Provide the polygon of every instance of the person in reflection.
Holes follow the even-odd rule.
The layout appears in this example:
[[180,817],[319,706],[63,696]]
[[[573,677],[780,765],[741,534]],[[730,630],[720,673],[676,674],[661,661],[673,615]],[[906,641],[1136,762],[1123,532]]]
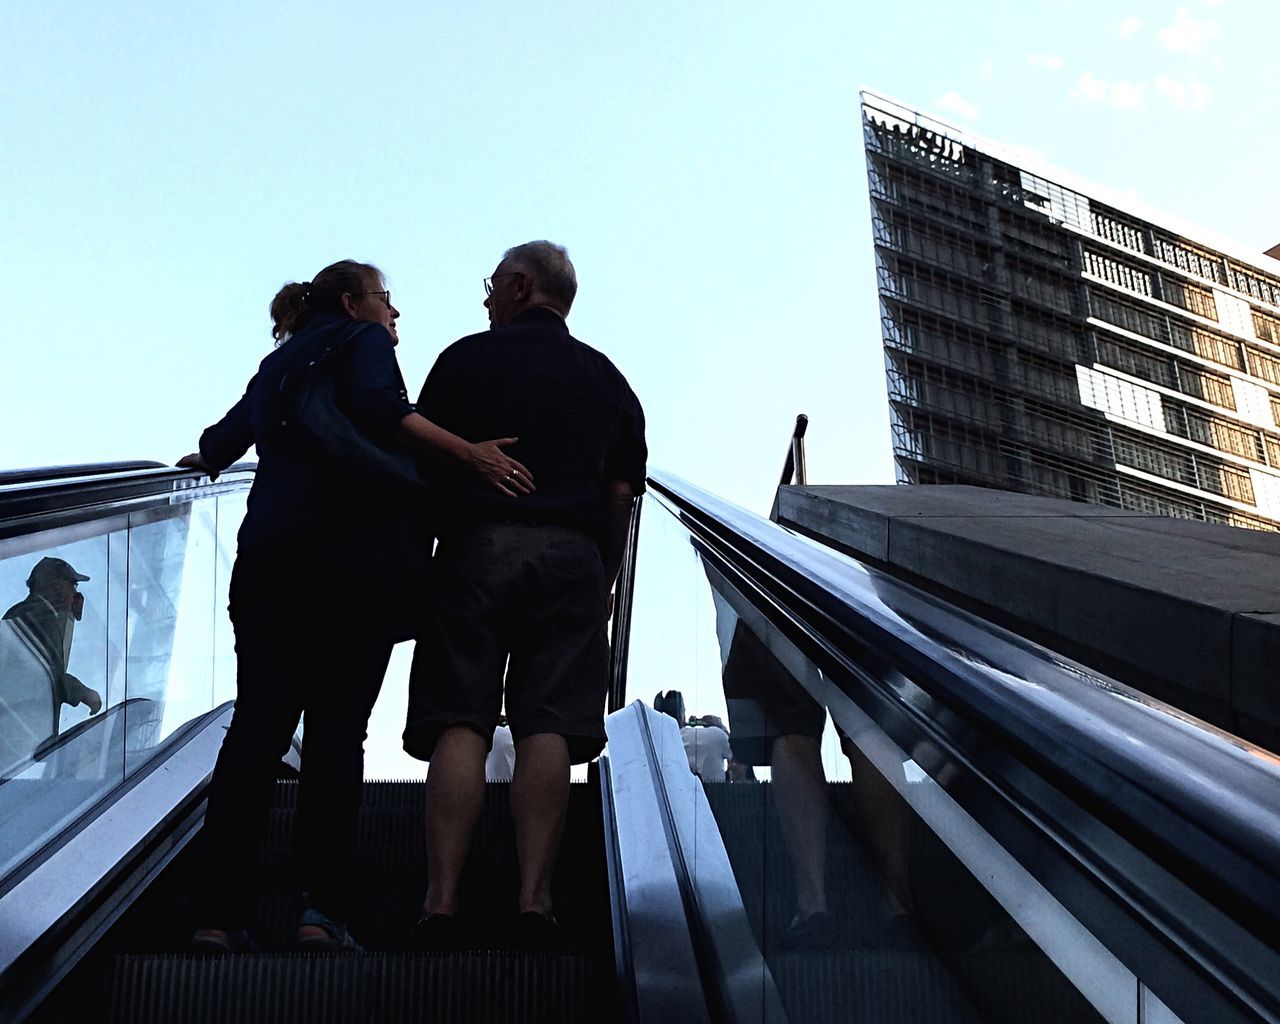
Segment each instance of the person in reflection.
[[690,717],[686,725],[681,728],[681,737],[691,771],[704,782],[726,782],[726,766],[734,759],[728,733],[721,719],[713,714],[701,717]]
[[379,450],[409,449],[439,458],[481,488],[512,502],[534,490],[529,470],[502,450],[516,438],[467,441],[422,417],[409,404],[396,357],[398,313],[377,267],[346,260],[325,268],[311,282],[284,285],[270,306],[277,348],[265,357],[241,399],[200,437],[199,450],[178,463],[216,475],[257,445],[258,462],[230,581],[230,611],[237,652],[237,693],[234,713],[216,763],[203,832],[207,866],[192,946],[206,952],[231,952],[251,947],[246,930],[250,867],[266,823],[276,770],[304,713],[305,723],[296,839],[303,891],[296,939],[304,950],[358,949],[348,931],[367,724],[408,599],[404,519],[415,512],[403,482],[371,473],[368,463],[341,458],[314,437],[289,426],[293,411],[286,382],[341,338],[350,338],[330,365],[336,396],[334,431],[356,428]]
[[84,596],[78,589],[80,583],[89,581],[90,577],[79,572],[63,559],[45,556],[35,564],[27,578],[28,596],[8,609],[2,618],[11,622],[15,631],[48,674],[52,709],[50,736],[38,740],[50,738],[59,734],[61,706],[87,705],[90,715],[97,715],[102,707],[101,695],[68,671],[75,624],[83,618]]
[[797,677],[815,670],[788,645],[765,642],[771,627],[759,614],[746,618],[752,611],[720,573],[704,560],[714,599],[722,662],[722,678],[733,738],[733,758],[738,765],[770,767],[778,819],[795,878],[796,912],[782,938],[783,946],[796,949],[824,947],[832,942],[835,926],[827,907],[827,837],[830,815],[820,743],[827,712],[805,689]]
[[414,652],[404,750],[431,763],[425,791],[429,883],[413,945],[435,949],[455,942],[459,879],[484,796],[484,764],[504,695],[516,753],[510,796],[520,873],[520,927],[530,945],[557,943],[550,885],[566,812],[571,764],[592,760],[602,748],[608,654],[606,627],[608,597],[621,565],[634,498],[645,488],[644,412],[626,380],[605,356],[571,336],[566,321],[578,284],[565,248],[540,240],[508,250],[485,285],[491,330],[460,340],[441,354],[422,388],[418,411],[464,437],[481,437],[495,430],[521,437],[514,449],[540,476],[539,492],[521,499],[486,492],[458,473],[439,472],[433,492],[439,496],[439,542],[433,563],[429,620]]

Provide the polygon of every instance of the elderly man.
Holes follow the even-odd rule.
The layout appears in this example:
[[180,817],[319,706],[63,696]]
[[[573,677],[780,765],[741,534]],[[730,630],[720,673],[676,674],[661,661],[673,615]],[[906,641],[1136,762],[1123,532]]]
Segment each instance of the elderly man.
[[556,943],[550,884],[566,812],[571,764],[589,761],[602,750],[607,661],[606,607],[621,562],[634,498],[644,490],[646,451],[642,408],[623,376],[605,356],[574,338],[565,324],[578,284],[565,248],[538,240],[509,249],[485,285],[491,330],[462,339],[441,354],[425,383],[416,408],[435,422],[465,438],[516,437],[511,452],[537,477],[537,491],[517,497],[489,493],[461,475],[437,470],[439,542],[433,566],[430,619],[415,652],[404,746],[409,754],[432,763],[426,784],[429,885],[415,942],[427,948],[449,945],[453,939],[458,883],[484,795],[484,763],[504,699],[516,752],[510,799],[520,868],[520,926],[530,944]]

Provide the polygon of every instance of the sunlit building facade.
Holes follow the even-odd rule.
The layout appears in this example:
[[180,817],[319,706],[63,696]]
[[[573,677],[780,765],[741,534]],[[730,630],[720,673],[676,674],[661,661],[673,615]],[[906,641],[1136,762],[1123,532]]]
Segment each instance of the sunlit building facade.
[[1260,529],[1280,530],[1280,261],[1193,236],[1063,173],[1035,167],[1022,156],[866,92],[862,110],[896,470],[900,482],[975,484]]

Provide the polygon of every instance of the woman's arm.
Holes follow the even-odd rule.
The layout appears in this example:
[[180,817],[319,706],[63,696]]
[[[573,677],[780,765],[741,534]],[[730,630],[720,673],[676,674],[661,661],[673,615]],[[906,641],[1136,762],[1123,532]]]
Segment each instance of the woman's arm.
[[249,420],[250,396],[256,380],[256,375],[249,383],[244,394],[222,419],[205,430],[200,437],[198,451],[182,457],[177,463],[179,467],[197,469],[207,473],[212,480],[245,454],[254,441]]
[[400,421],[401,434],[415,446],[444,456],[459,462],[503,493],[512,496],[532,493],[535,489],[532,475],[524,465],[504,454],[501,449],[516,442],[518,438],[504,438],[477,443],[472,443],[440,427],[416,412],[411,412]]
[[346,378],[349,412],[366,429],[390,442],[399,440],[428,455],[443,457],[458,464],[482,478],[501,493],[512,496],[532,493],[535,487],[527,467],[502,453],[502,447],[515,443],[515,437],[472,443],[448,431],[417,413],[409,402],[390,334],[379,325],[372,325],[350,344],[346,356]]

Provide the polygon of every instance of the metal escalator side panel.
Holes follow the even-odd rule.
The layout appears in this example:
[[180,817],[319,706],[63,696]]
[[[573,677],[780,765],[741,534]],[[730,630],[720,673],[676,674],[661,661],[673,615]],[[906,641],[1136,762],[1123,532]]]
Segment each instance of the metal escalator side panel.
[[666,1024],[673,1021],[701,1024],[712,1020],[704,997],[680,879],[668,839],[669,827],[661,796],[653,780],[652,752],[643,735],[641,718],[632,707],[612,714],[606,721],[608,747],[601,759],[607,847],[610,858],[610,896],[614,911],[615,945],[620,957],[619,991],[632,997],[627,1019],[644,1024]]
[[[675,721],[638,701],[608,718],[610,776],[623,769],[632,772],[631,784],[642,793],[650,815],[639,835],[628,837],[631,843],[646,842],[665,886],[661,897],[672,914],[678,900],[684,924],[681,934],[700,970],[701,984],[712,1019],[745,1023],[788,1021],[770,971],[756,942],[722,837],[699,780],[691,773]],[[633,953],[638,943],[634,931],[628,937]],[[664,861],[659,845],[666,845]],[[617,786],[616,778],[605,784]]]
[[132,900],[192,837],[202,816],[201,799],[233,710],[229,703],[210,713],[163,759],[125,784],[120,795],[59,845],[0,897],[0,1018],[23,1021],[79,961]]

